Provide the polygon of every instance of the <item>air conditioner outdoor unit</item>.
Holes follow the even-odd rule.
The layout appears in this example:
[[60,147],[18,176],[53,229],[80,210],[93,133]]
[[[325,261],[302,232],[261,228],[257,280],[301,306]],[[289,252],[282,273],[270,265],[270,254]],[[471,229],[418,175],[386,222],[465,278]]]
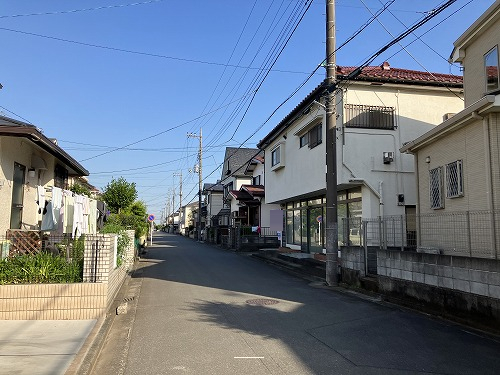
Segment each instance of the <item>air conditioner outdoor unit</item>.
[[394,161],[394,152],[383,152],[383,163],[385,164],[389,164]]

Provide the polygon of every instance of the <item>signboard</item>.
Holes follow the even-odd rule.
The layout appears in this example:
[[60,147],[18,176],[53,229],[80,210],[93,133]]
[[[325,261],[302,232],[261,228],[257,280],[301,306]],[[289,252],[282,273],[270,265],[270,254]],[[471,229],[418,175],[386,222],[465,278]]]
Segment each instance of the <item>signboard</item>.
[[153,222],[155,218],[155,216],[151,214],[148,216],[148,222]]

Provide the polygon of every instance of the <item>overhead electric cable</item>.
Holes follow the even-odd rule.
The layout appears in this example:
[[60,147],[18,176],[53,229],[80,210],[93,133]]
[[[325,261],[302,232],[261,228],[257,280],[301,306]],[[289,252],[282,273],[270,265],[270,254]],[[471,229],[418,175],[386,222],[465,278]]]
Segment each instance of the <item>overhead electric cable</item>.
[[[71,40],[63,38],[50,36],[29,32],[1,27],[0,30],[27,35],[43,38],[79,45],[107,50],[151,57],[173,60],[194,63],[218,66],[227,66],[223,63],[212,62],[193,59],[182,58],[152,53],[138,51],[119,48]],[[291,71],[283,70],[273,70],[276,72],[298,74],[308,74],[305,72]],[[259,68],[233,65],[230,64],[229,67],[244,69],[259,70]]]
[[9,18],[28,17],[32,16],[53,15],[65,14],[83,12],[101,10],[116,8],[121,8],[140,5],[144,5],[161,2],[166,0],[150,0],[148,1],[138,2],[126,4],[111,5],[98,7],[71,10],[63,11],[41,12],[37,13],[21,14],[11,15],[0,15],[0,19]]

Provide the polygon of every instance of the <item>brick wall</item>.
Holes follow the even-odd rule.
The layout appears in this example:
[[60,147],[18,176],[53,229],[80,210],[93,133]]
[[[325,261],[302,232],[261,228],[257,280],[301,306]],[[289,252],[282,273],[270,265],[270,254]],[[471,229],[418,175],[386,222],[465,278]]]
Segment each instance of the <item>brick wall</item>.
[[84,270],[84,282],[72,284],[0,285],[0,320],[45,320],[70,319],[74,320],[87,319],[97,319],[105,313],[110,306],[128,273],[132,268],[135,260],[134,231],[126,231],[131,241],[125,252],[122,265],[114,269],[113,265],[116,254],[114,235],[86,236],[85,241]]

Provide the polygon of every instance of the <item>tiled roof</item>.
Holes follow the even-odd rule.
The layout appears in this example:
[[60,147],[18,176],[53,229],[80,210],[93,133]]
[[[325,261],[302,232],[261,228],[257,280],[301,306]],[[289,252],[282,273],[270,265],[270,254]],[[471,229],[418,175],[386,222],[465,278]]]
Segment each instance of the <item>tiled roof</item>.
[[[390,67],[389,63],[385,63],[380,66],[370,66],[362,69],[361,73],[355,78],[358,80],[374,80],[388,82],[408,83],[429,84],[437,85],[444,84],[459,88],[463,83],[463,77],[451,74],[433,73],[404,69]],[[337,66],[337,78],[340,79],[346,77],[357,69],[356,67],[345,67]]]
[[232,190],[229,192],[235,199],[240,200],[250,200],[254,198],[247,192],[243,190]]
[[241,189],[246,191],[253,197],[261,197],[265,195],[265,193],[264,186],[260,185],[242,185]]

